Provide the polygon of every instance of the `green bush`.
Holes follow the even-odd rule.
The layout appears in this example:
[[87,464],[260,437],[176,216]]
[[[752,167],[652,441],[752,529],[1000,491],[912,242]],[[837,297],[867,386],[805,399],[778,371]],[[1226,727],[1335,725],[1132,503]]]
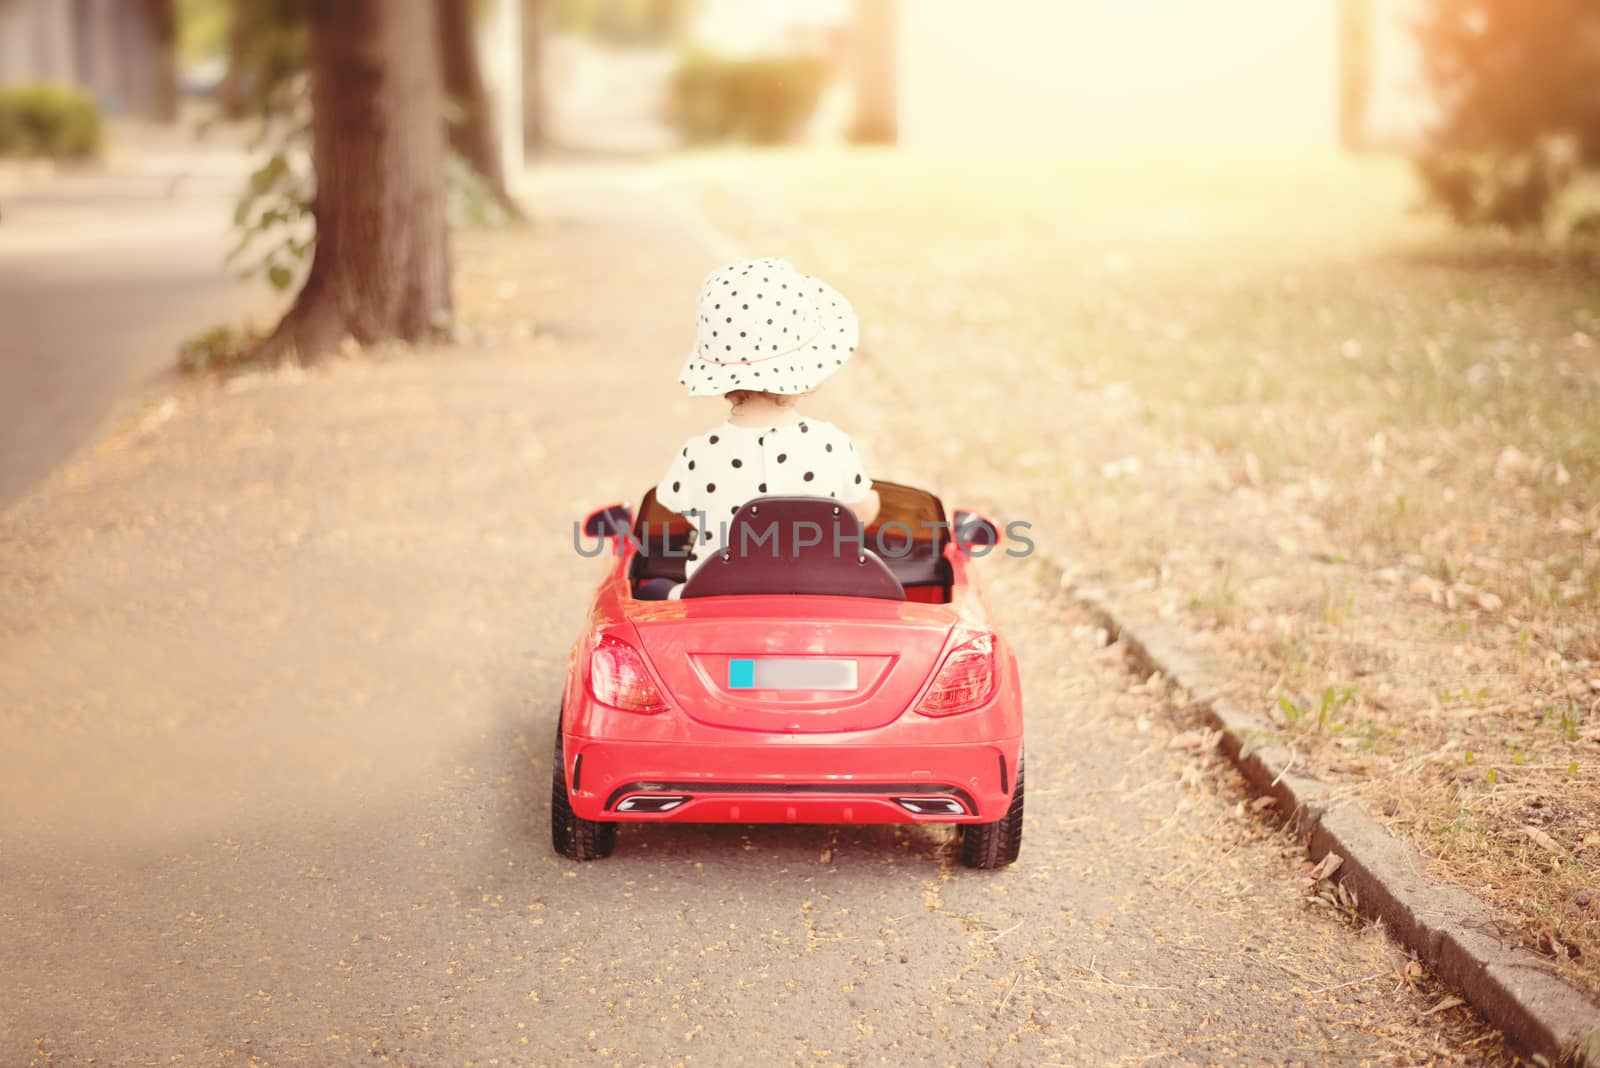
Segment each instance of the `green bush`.
[[1600,4],[1586,0],[1426,0],[1413,23],[1422,54],[1424,79],[1440,109],[1430,126],[1419,164],[1425,192],[1460,223],[1520,230],[1539,229],[1565,189],[1583,173],[1600,171],[1600,95],[1592,90],[1600,75]]
[[822,60],[804,54],[741,58],[692,53],[683,58],[673,78],[671,89],[671,119],[687,142],[744,141],[771,144],[789,139],[814,112],[826,77]]
[[1543,224],[1552,204],[1578,173],[1572,162],[1552,153],[1536,149],[1528,151],[1503,151],[1499,153],[1433,152],[1420,155],[1415,162],[1426,195],[1462,226],[1498,226],[1514,230],[1537,229]]
[[65,159],[92,156],[100,150],[102,136],[101,116],[95,101],[88,93],[70,86],[33,84],[0,88],[0,156],[39,156]]

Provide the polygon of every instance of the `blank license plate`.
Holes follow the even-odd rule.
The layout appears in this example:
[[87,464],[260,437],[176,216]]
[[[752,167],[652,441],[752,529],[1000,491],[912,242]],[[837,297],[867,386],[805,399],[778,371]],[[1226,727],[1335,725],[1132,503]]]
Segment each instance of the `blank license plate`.
[[854,659],[828,659],[810,657],[794,658],[730,659],[728,670],[728,685],[730,689],[787,690],[823,690],[852,691],[857,688],[857,665]]

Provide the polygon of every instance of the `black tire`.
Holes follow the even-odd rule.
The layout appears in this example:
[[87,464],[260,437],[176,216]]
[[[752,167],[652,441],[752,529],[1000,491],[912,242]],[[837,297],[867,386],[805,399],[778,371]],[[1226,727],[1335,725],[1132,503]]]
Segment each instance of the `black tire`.
[[1014,789],[1006,815],[998,821],[982,824],[968,824],[962,826],[961,859],[963,865],[972,868],[990,870],[1007,866],[1016,861],[1019,855],[1022,837],[1024,813],[1024,773],[1023,760],[1019,754]]
[[558,722],[553,758],[552,773],[551,829],[553,847],[558,852],[573,860],[586,861],[604,858],[611,854],[615,846],[617,827],[615,822],[591,821],[578,816],[572,811],[565,770],[564,751],[561,727]]

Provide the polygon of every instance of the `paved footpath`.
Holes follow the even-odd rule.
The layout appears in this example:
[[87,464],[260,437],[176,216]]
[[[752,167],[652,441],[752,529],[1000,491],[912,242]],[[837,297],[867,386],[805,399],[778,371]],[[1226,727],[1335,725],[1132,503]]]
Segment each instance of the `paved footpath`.
[[[552,182],[531,236],[466,240],[462,278],[487,323],[482,344],[388,362],[362,360],[302,377],[267,376],[179,394],[175,408],[130,423],[0,519],[0,1065],[1326,1064],[1508,1063],[1499,1039],[1459,1007],[1428,1013],[1444,997],[1382,937],[1310,898],[1297,844],[1249,814],[1221,764],[1194,747],[1158,684],[1138,684],[1031,564],[995,559],[983,567],[992,601],[1020,654],[1028,704],[1029,812],[1022,861],[999,874],[960,869],[947,833],[923,829],[729,826],[625,830],[610,861],[578,866],[550,853],[547,765],[565,654],[580,625],[596,566],[570,554],[570,521],[588,506],[641,493],[682,437],[718,416],[713,404],[681,398],[674,387],[697,283],[714,252],[654,202],[619,185]],[[840,384],[818,401],[871,445],[897,425]]]
[[0,511],[85,444],[125,398],[170,375],[180,343],[215,325],[241,326],[247,317],[265,318],[283,301],[259,281],[243,282],[222,261],[235,240],[230,228],[234,205],[248,173],[248,157],[222,152],[146,153],[138,165],[60,174],[12,188],[0,180],[0,438]]

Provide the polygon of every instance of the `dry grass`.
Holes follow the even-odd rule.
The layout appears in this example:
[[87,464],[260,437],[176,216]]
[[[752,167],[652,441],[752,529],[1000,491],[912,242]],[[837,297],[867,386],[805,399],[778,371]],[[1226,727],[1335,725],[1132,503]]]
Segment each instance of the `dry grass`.
[[1189,622],[1196,644],[1224,658],[1234,696],[1270,713],[1323,777],[1352,782],[1446,874],[1496,903],[1570,976],[1600,990],[1600,255],[1455,234],[1409,210],[1413,194],[1405,167],[1389,161],[1182,161],[854,154],[695,158],[676,166],[678,189],[762,254],[785,255],[839,283],[864,313],[868,375],[885,396],[885,433],[926,439],[929,478],[1007,517],[1033,520],[1044,544],[1167,617]]

